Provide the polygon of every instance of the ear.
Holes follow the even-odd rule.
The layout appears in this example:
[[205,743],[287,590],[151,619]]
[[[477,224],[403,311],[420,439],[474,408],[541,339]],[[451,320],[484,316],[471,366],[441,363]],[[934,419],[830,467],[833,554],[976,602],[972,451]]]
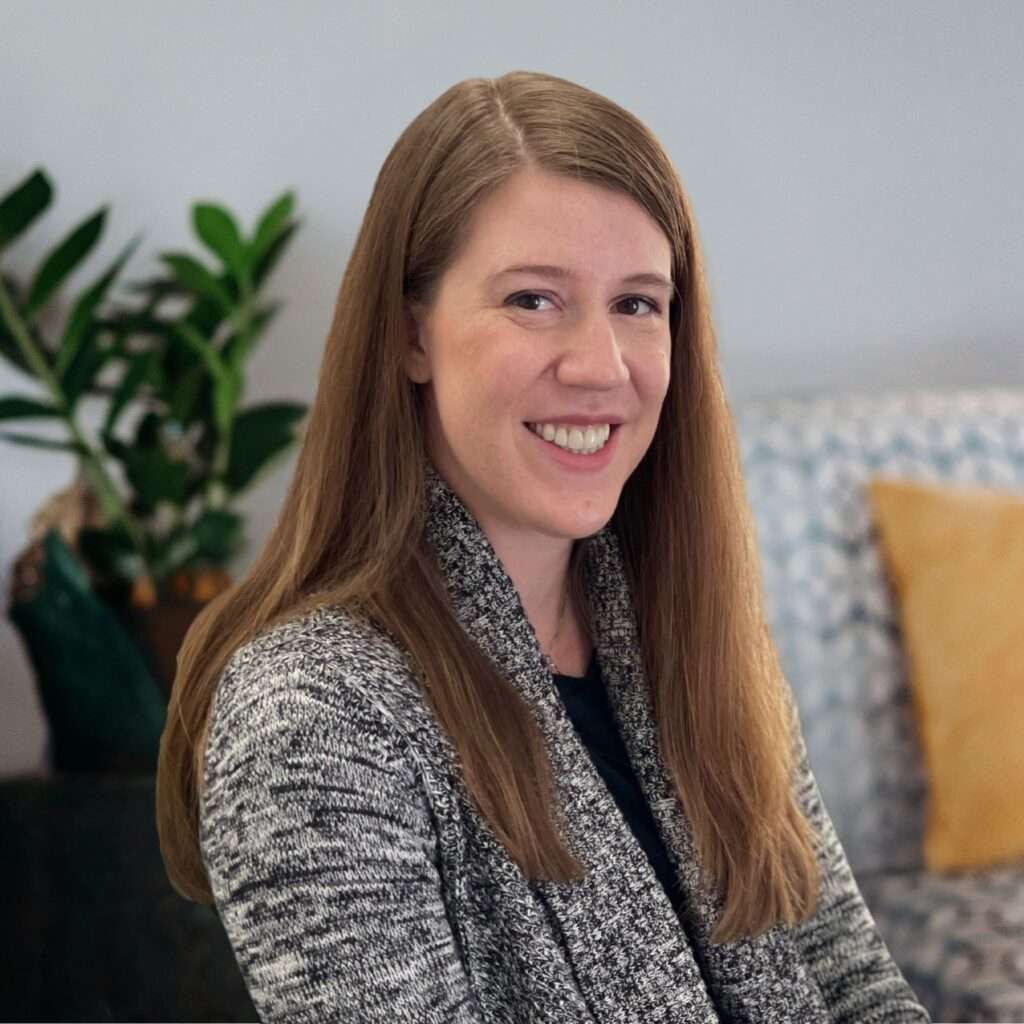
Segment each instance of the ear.
[[407,376],[416,383],[427,383],[431,378],[431,369],[424,336],[425,332],[420,329],[423,318],[422,311],[407,304],[405,314],[406,340],[404,352],[404,363]]

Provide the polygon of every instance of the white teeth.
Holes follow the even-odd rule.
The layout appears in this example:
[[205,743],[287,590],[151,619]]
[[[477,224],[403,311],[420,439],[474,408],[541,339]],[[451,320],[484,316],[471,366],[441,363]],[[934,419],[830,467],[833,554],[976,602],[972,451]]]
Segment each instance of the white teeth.
[[610,423],[596,426],[589,426],[584,429],[570,425],[546,424],[528,424],[529,428],[547,441],[580,454],[591,454],[601,449],[610,435]]

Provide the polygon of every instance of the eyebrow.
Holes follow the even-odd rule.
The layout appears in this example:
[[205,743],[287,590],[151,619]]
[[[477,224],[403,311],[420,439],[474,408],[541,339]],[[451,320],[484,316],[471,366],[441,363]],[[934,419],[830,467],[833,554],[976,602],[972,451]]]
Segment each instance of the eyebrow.
[[[579,276],[567,268],[553,265],[539,264],[518,264],[505,268],[490,276],[487,281],[491,282],[508,274],[524,274],[529,273],[561,280],[570,280],[575,279]],[[660,274],[652,272],[640,272],[621,278],[621,284],[645,284],[664,288],[672,292],[676,291],[674,282]]]

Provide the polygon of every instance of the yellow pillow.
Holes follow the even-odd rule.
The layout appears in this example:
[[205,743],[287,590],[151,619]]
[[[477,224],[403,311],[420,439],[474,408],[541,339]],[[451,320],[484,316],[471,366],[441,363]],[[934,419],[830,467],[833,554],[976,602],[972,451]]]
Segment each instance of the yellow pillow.
[[1024,493],[874,477],[866,484],[885,564],[896,599],[908,664],[913,711],[930,785],[924,843],[924,863],[933,871],[983,868],[1024,857]]

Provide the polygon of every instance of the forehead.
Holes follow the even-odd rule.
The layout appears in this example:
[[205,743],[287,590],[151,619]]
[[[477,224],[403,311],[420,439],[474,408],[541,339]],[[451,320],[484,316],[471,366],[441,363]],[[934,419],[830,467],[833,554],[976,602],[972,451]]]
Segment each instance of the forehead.
[[667,278],[671,275],[671,244],[659,225],[638,202],[623,193],[599,185],[532,169],[517,173],[479,204],[470,220],[459,263],[475,277],[488,278],[510,265],[553,264],[572,270],[574,276],[598,278],[640,272],[657,272]]

